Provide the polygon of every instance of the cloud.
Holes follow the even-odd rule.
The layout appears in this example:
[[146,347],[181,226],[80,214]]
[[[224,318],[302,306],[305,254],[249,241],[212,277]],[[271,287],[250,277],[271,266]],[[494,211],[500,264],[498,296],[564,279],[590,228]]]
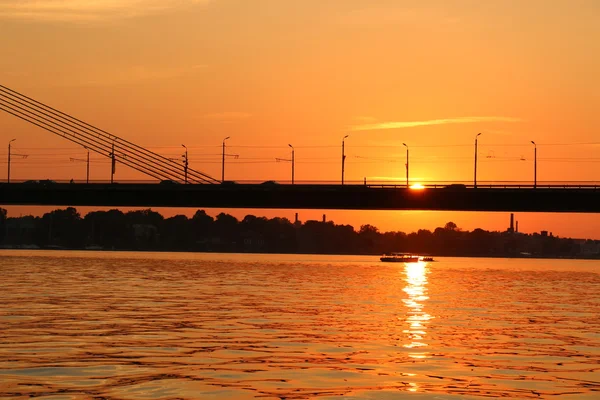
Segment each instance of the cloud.
[[522,121],[521,119],[512,117],[490,116],[484,116],[482,117],[465,117],[451,118],[417,121],[387,122],[356,125],[349,127],[353,131],[379,130],[394,129],[411,128],[415,127],[437,125],[474,123],[491,122],[509,122],[513,123]]
[[182,6],[207,3],[211,0],[175,0],[171,1],[159,0],[5,0],[0,2],[0,18],[58,21],[93,21],[97,20],[130,18],[155,13]]

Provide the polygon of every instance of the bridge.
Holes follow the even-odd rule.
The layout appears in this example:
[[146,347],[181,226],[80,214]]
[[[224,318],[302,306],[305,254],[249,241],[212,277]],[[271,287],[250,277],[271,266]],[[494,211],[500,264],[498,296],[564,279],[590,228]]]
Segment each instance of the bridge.
[[130,207],[250,208],[265,209],[328,209],[351,210],[426,210],[449,211],[495,211],[600,213],[600,185],[559,186],[553,185],[530,187],[504,185],[483,187],[480,183],[477,188],[461,185],[440,186],[432,185],[417,189],[391,185],[329,184],[280,184],[272,182],[257,184],[228,183],[214,185],[208,184],[112,183],[94,183],[90,184],[43,182],[5,183],[0,184],[0,205],[76,206]]
[[[480,185],[476,187],[462,184],[428,185],[417,189],[387,184],[292,184],[280,184],[273,182],[259,184],[224,182],[188,167],[187,152],[181,164],[110,133],[0,84],[0,110],[111,160],[113,176],[117,162],[141,172],[153,179],[155,183],[114,183],[112,176],[110,183],[58,183],[50,181],[36,181],[0,184],[0,205],[147,207],[261,208],[278,209],[418,210],[477,211],[514,211],[600,213],[600,185]],[[9,168],[10,172],[10,146],[9,142]]]

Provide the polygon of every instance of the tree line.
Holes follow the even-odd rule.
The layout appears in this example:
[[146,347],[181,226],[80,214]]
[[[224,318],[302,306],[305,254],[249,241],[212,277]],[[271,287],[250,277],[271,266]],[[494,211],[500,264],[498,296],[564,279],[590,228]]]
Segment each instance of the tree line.
[[241,220],[222,212],[214,218],[201,209],[190,218],[182,214],[165,219],[161,214],[150,209],[124,212],[117,209],[91,212],[82,217],[74,207],[54,210],[39,217],[30,216],[8,217],[6,210],[0,208],[0,243],[5,247],[26,247],[80,249],[88,248],[116,250],[289,253],[334,254],[380,254],[392,252],[405,252],[444,256],[485,256],[510,257],[519,256],[599,258],[600,241],[581,241],[544,234],[526,234],[482,230],[464,231],[451,222],[432,231],[423,229],[410,233],[398,231],[380,232],[378,228],[369,224],[363,225],[357,230],[352,225],[338,225],[331,221],[318,221],[292,222],[285,218],[269,218],[247,215]]

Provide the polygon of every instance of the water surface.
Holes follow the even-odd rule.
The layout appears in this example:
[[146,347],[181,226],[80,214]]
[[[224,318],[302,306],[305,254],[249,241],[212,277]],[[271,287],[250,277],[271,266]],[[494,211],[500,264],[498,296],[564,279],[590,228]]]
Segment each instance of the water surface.
[[431,263],[405,264],[380,263],[377,257],[349,256],[10,251],[0,251],[0,398],[85,399],[173,399],[180,398],[275,399],[342,398],[387,399],[407,398],[418,399],[543,398],[600,399],[600,265],[599,261],[447,258]]

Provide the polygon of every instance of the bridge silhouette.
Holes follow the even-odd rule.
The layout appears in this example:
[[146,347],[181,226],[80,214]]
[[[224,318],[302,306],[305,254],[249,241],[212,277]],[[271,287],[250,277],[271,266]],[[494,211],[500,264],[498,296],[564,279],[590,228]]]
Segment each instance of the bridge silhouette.
[[600,186],[557,187],[551,186],[534,188],[505,186],[501,187],[428,187],[417,190],[404,187],[359,185],[303,184],[222,184],[218,185],[192,184],[121,183],[117,184],[94,183],[89,184],[40,182],[36,183],[0,183],[0,205],[91,206],[118,207],[193,207],[218,208],[299,209],[384,210],[486,211],[600,213]]
[[283,209],[411,210],[569,212],[600,213],[600,185],[491,185],[487,186],[480,184],[476,187],[460,184],[429,185],[418,190],[396,185],[352,184],[279,184],[272,182],[257,184],[222,182],[202,172],[189,168],[186,159],[179,163],[103,130],[0,84],[0,109],[14,116],[101,155],[111,160],[113,176],[116,163],[123,164],[165,184],[149,183],[112,183],[94,183],[88,184],[45,182],[0,183],[0,205],[154,207],[260,208]]

